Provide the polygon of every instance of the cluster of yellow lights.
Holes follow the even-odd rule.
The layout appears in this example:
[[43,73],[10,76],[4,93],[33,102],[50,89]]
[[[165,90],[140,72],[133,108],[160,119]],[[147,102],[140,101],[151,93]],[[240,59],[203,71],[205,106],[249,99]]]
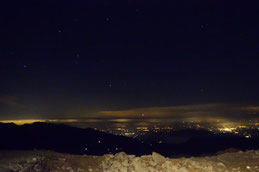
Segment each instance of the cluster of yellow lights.
[[136,127],[137,130],[148,131],[149,131],[148,127]]
[[126,131],[126,129],[124,128],[119,127],[118,126],[117,131]]
[[247,126],[242,125],[240,126],[238,127],[240,128],[247,128]]
[[245,138],[249,138],[253,137],[249,134],[250,135],[246,135]]
[[160,128],[156,126],[155,125],[154,130],[160,130]]
[[124,134],[126,135],[124,136],[131,136],[135,134],[134,132],[130,133],[128,132]]
[[219,128],[219,131],[232,132],[237,128],[229,128],[225,127],[227,128]]

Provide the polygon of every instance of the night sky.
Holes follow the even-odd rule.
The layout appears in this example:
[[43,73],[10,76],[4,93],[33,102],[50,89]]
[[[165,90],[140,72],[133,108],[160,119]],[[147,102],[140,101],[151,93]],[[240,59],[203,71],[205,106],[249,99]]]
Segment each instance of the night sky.
[[1,0],[0,8],[0,119],[49,118],[106,118],[117,117],[121,118],[136,117],[211,117],[238,118],[248,119],[259,116],[259,4],[257,0],[243,1],[196,1],[132,0],[79,0],[49,1],[32,0],[25,1]]

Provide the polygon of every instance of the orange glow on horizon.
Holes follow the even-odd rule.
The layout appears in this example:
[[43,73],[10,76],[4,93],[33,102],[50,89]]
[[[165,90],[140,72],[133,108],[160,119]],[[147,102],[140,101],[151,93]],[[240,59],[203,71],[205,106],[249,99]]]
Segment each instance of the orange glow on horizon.
[[13,123],[17,125],[31,124],[35,122],[44,122],[47,120],[33,119],[26,119],[24,120],[1,120],[0,122],[3,123]]
[[76,122],[79,120],[75,119],[21,119],[17,120],[0,120],[0,123],[13,123],[17,125],[31,124],[37,122]]

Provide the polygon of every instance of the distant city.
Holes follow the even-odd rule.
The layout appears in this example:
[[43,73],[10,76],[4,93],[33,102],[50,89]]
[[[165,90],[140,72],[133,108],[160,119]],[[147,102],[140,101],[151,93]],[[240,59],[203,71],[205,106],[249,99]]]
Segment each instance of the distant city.
[[131,137],[136,137],[147,134],[153,132],[169,132],[178,130],[189,129],[201,129],[210,131],[214,133],[228,133],[237,135],[242,136],[248,139],[255,136],[259,136],[259,119],[253,119],[245,121],[228,121],[224,120],[206,121],[206,122],[199,120],[194,121],[190,120],[179,120],[175,121],[172,119],[107,119],[88,119],[84,120],[80,119],[54,119],[50,120],[10,120],[0,121],[1,122],[8,123],[12,122],[18,125],[22,125],[27,123],[40,122],[56,123],[60,123],[81,128],[93,128],[93,129],[116,135],[119,135]]
[[104,128],[100,127],[95,127],[94,129],[118,135],[133,137],[137,137],[141,135],[144,135],[150,132],[169,132],[178,130],[189,129],[202,129],[210,131],[214,133],[230,133],[238,135],[243,136],[248,139],[256,135],[257,137],[259,134],[259,120],[250,120],[246,122],[221,122],[219,121],[215,123],[209,122],[196,122],[192,121],[188,122],[184,121],[180,122],[176,122],[169,125],[163,124],[151,126],[143,125],[144,126],[139,125],[134,127],[129,128],[127,127],[108,127]]

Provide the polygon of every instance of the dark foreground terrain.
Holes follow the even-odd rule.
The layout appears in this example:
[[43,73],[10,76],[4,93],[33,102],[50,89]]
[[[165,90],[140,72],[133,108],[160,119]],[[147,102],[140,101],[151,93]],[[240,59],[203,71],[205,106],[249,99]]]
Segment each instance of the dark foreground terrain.
[[[247,171],[259,171],[259,142],[257,137],[247,139],[238,135],[226,134],[216,134],[203,130],[188,130],[176,131],[169,133],[150,133],[142,137],[134,138],[114,135],[91,129],[84,129],[72,127],[61,124],[36,123],[19,126],[12,124],[6,124],[0,123],[0,134],[1,138],[0,147],[0,172],[32,172],[36,171],[45,172],[77,172],[94,171],[99,172],[103,171],[108,172],[194,172],[238,171],[240,172]],[[163,144],[156,141],[163,139]]]
[[88,129],[77,128],[61,124],[39,123],[27,124],[20,126],[11,123],[7,124],[0,123],[0,150],[32,150],[36,149],[41,150],[50,150],[63,153],[83,155],[83,154],[94,155],[115,154],[120,152],[124,152],[128,154],[133,154],[138,156],[152,154],[152,152],[157,152],[162,155],[168,157],[185,157],[200,156],[213,155],[218,152],[228,149],[233,149],[237,151],[242,150],[242,151],[259,149],[259,137],[257,136],[248,139],[239,135],[229,134],[217,134],[204,130],[187,130],[175,131],[164,133],[150,133],[141,137],[135,138],[120,136],[102,132],[88,128]]
[[0,152],[0,171],[3,172],[66,172],[141,172],[224,172],[254,172],[259,171],[259,149],[254,151],[227,153],[220,154],[216,156],[204,157],[180,158],[170,159],[155,153],[151,155],[146,155],[139,157],[132,155],[128,155],[123,152],[115,154],[116,155],[109,154],[102,156],[77,155],[57,153],[52,151],[4,151]]
[[61,124],[54,124],[37,122],[32,124],[27,124],[20,126],[11,123],[7,124],[0,123],[0,149],[5,150],[31,150],[36,149],[47,150],[51,150],[64,153],[77,154],[100,155],[111,153],[121,152],[122,151],[131,154],[141,155],[144,154],[151,154],[151,148],[146,144],[136,139],[128,137],[118,136],[111,134],[102,132],[89,128],[85,129],[73,127]]

